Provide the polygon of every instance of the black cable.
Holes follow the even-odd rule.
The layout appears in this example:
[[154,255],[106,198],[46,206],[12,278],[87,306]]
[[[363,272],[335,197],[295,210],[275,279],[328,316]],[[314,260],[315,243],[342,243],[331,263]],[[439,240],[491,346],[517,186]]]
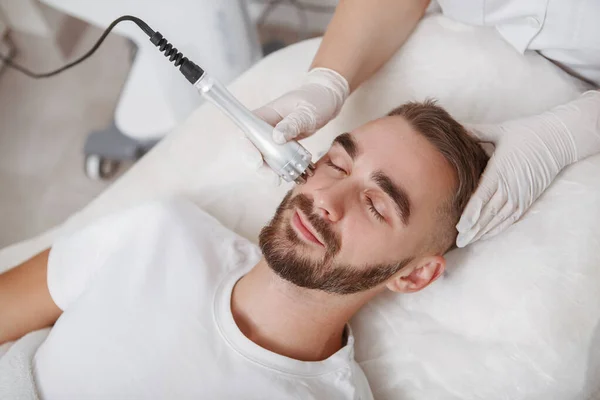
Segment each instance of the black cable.
[[18,64],[13,62],[10,58],[0,54],[0,58],[9,66],[32,78],[38,79],[39,78],[47,78],[58,74],[82,62],[92,55],[99,47],[114,27],[122,21],[131,21],[136,23],[148,36],[152,36],[155,32],[143,21],[136,17],[126,15],[119,18],[112,22],[106,29],[90,50],[82,56],[72,62],[67,64],[62,67],[55,70],[44,73],[36,73]]
[[91,49],[82,56],[58,69],[44,73],[36,73],[18,64],[13,62],[10,58],[0,54],[0,58],[4,61],[6,66],[13,68],[30,77],[35,79],[52,77],[82,62],[91,56],[99,47],[114,27],[119,23],[123,21],[132,21],[139,27],[149,36],[150,40],[172,62],[191,83],[195,83],[203,74],[204,72],[201,68],[185,57],[175,48],[157,31],[152,30],[145,22],[138,18],[133,16],[126,15],[120,17],[115,20],[107,27]]

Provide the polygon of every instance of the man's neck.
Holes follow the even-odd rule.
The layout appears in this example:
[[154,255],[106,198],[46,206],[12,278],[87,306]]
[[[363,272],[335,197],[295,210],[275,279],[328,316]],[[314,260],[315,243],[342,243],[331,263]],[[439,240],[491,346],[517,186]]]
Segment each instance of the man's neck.
[[270,268],[262,258],[259,263],[246,275],[237,282],[232,293],[231,306],[234,319],[243,334],[258,345],[273,352],[302,361],[319,361],[327,358],[339,350],[343,345],[343,337],[346,322],[374,295],[367,293],[352,295],[334,295],[319,291],[300,288],[278,277]]

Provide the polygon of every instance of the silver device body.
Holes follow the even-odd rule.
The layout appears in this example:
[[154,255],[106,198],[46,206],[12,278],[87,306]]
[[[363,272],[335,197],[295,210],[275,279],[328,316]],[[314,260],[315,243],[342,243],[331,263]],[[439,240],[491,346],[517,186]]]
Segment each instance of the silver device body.
[[246,136],[260,152],[268,166],[272,169],[283,179],[288,182],[305,183],[308,177],[312,176],[315,167],[312,163],[312,155],[296,141],[291,141],[281,145],[274,142],[272,137],[273,127],[258,117],[242,104],[218,81],[210,76],[206,72],[193,84],[203,96],[222,111],[243,131]]

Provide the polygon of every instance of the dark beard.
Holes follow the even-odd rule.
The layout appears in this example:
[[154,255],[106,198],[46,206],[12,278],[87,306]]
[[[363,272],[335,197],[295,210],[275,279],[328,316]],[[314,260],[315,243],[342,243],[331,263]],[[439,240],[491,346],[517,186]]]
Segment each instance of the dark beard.
[[[313,212],[313,201],[303,194],[299,194],[292,198],[291,190],[281,202],[272,219],[261,231],[259,237],[259,244],[266,261],[272,270],[283,279],[303,288],[319,290],[336,294],[351,294],[371,289],[387,280],[411,261],[412,259],[403,260],[396,264],[363,266],[338,265],[333,262],[335,256],[341,249],[341,240],[327,222]],[[305,245],[298,237],[288,221],[284,219],[284,211],[300,209],[308,219],[316,231],[323,239],[326,251],[321,260],[315,261],[302,254],[301,248]]]

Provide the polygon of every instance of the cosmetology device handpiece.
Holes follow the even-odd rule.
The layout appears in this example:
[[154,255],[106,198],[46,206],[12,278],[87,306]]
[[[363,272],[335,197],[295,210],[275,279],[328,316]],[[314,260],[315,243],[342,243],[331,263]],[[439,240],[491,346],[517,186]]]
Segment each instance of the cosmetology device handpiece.
[[179,66],[182,73],[199,91],[205,98],[215,105],[222,111],[244,132],[246,136],[262,154],[265,162],[281,177],[286,181],[300,184],[305,183],[308,177],[312,176],[315,167],[311,161],[312,155],[295,140],[282,145],[275,143],[272,137],[273,127],[258,117],[242,104],[217,80],[209,75],[202,69],[185,57],[168,43],[157,30],[150,37],[150,41],[173,62],[175,66]]
[[58,69],[45,73],[35,73],[15,63],[8,57],[0,56],[7,66],[14,68],[33,78],[47,78],[58,74],[80,63],[93,54],[113,28],[122,21],[131,21],[135,23],[150,37],[150,41],[176,66],[189,82],[193,84],[203,96],[221,110],[244,132],[246,136],[262,154],[265,163],[287,182],[305,183],[308,177],[312,176],[315,168],[311,161],[312,155],[295,140],[282,145],[275,143],[272,138],[273,127],[266,122],[259,118],[237,100],[223,85],[197,65],[191,61],[175,48],[157,31],[152,30],[145,22],[136,17],[126,15],[118,18],[109,25],[95,44],[87,53],[70,63]]
[[307,178],[313,175],[314,165],[311,161],[312,155],[296,141],[291,141],[282,145],[275,143],[272,137],[273,127],[258,117],[243,105],[218,81],[205,73],[193,84],[203,96],[219,108],[244,132],[246,136],[262,154],[264,160],[280,177],[289,182],[293,181],[299,184],[305,183]]

